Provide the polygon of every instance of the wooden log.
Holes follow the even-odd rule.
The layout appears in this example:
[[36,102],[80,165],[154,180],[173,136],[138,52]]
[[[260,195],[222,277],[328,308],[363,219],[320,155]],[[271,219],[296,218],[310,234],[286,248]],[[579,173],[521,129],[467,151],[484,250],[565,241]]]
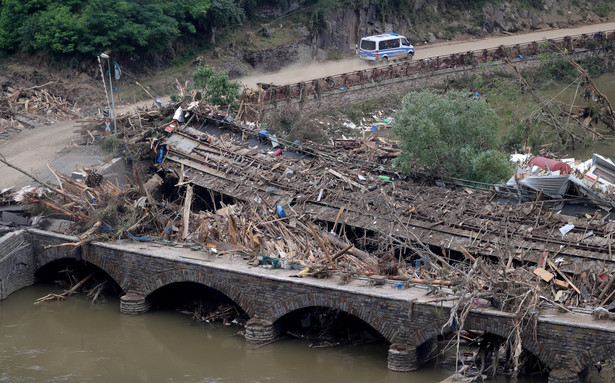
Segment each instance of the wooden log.
[[332,261],[334,261],[339,258],[346,253],[352,248],[355,246],[352,243],[345,248],[341,250],[333,256],[331,258]]
[[154,194],[163,183],[162,179],[158,174],[154,174],[144,185],[145,190],[149,195]]
[[[364,262],[372,265],[376,263],[375,259],[367,253],[360,250],[356,248],[352,248],[347,252],[358,258]],[[330,233],[326,233],[325,236],[327,240],[340,249],[343,249],[348,246],[348,245],[332,234]]]
[[184,203],[183,214],[183,230],[182,239],[186,239],[188,236],[190,213],[191,205],[193,197],[193,189],[192,185],[187,185],[186,195]]
[[135,81],[135,83],[145,91],[147,95],[149,95],[157,106],[158,106],[158,103],[155,97],[150,94],[150,92],[145,89],[139,82]]

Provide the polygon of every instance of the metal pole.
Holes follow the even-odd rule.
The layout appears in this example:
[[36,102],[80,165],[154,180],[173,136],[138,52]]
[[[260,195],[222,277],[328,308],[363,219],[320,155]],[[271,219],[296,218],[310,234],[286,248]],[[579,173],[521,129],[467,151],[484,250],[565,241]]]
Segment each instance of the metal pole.
[[114,134],[117,134],[116,115],[114,101],[113,88],[112,83],[111,68],[110,59],[108,55],[106,54],[101,54],[101,57],[106,58],[108,62],[109,77],[109,81],[111,94],[112,112],[112,116],[114,125]]
[[109,96],[106,88],[106,84],[104,76],[104,73],[102,65],[100,58],[100,56],[98,56],[97,59],[98,59],[99,67],[101,73],[101,77],[103,82],[103,86],[105,91],[106,99],[109,110],[111,107],[109,100]]

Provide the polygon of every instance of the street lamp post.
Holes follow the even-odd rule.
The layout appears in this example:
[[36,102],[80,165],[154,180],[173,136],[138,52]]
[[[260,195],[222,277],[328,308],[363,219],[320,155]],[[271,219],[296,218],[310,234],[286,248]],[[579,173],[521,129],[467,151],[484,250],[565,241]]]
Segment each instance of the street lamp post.
[[102,53],[101,52],[100,57],[107,60],[108,64],[109,81],[111,94],[112,111],[112,115],[114,127],[114,134],[117,134],[116,115],[114,101],[114,100],[111,71],[110,57],[106,53]]

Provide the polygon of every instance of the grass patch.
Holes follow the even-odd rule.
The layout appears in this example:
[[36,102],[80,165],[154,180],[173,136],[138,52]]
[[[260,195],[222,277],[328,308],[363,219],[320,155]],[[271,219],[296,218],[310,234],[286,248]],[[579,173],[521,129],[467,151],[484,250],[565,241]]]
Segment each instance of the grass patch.
[[328,50],[326,52],[326,60],[331,61],[336,61],[341,59],[344,57],[342,53],[340,51]]
[[106,155],[107,154],[116,155],[124,146],[124,142],[116,135],[106,134],[101,142],[101,147]]

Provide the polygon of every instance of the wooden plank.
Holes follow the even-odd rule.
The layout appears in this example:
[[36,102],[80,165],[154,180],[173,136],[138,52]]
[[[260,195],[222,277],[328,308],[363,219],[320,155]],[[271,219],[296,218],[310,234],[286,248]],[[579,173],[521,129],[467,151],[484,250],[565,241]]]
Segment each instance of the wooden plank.
[[545,282],[549,282],[554,278],[554,274],[551,273],[542,268],[539,267],[535,269],[534,268],[533,273],[536,275],[542,278]]

